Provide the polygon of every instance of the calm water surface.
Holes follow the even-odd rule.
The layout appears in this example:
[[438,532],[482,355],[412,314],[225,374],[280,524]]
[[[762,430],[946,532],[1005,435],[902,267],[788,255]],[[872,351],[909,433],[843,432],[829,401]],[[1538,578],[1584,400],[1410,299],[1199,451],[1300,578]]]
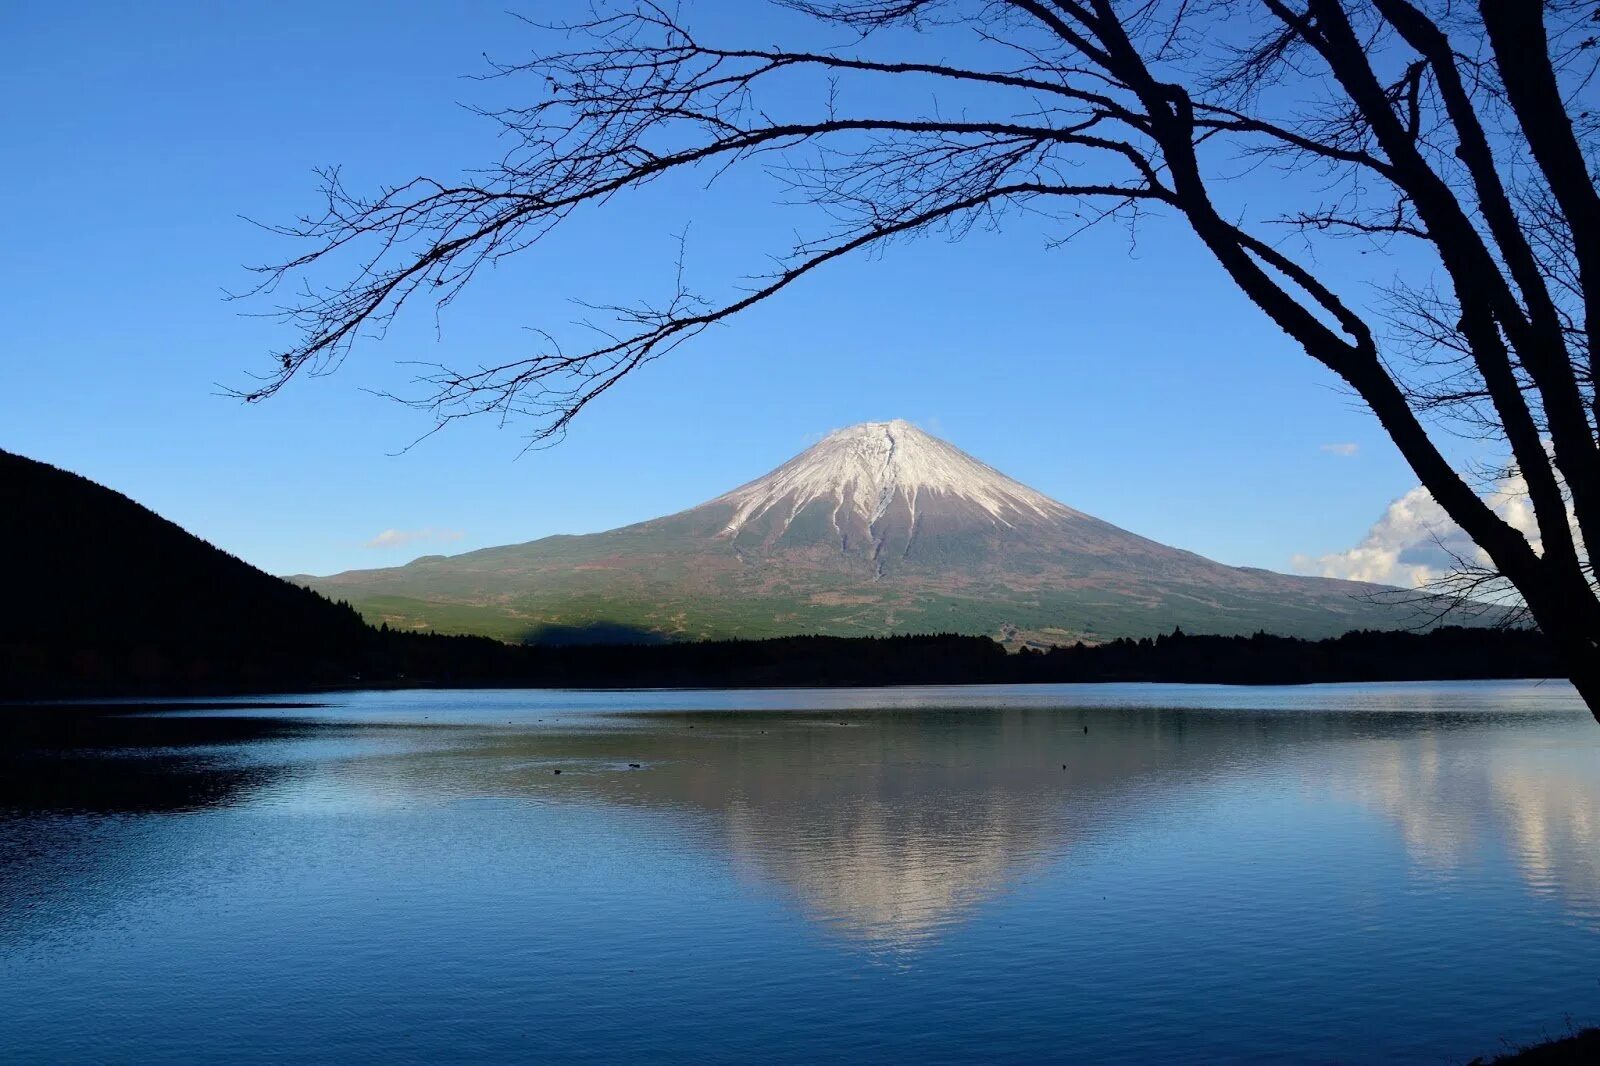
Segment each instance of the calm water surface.
[[1137,685],[761,692],[581,693],[506,691],[364,693],[191,705],[175,713],[63,717],[0,735],[0,1060],[117,1062],[318,1059],[409,1061],[660,1058],[703,1061],[950,1060],[1456,1062],[1600,1019],[1600,729],[1564,683],[1476,683],[1247,689]]

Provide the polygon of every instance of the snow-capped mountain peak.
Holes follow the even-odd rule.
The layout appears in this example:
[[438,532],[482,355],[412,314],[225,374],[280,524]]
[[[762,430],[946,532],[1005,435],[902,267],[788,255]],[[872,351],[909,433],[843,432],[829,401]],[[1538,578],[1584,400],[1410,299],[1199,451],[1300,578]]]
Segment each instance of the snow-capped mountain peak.
[[698,506],[616,529],[577,536],[561,536],[312,580],[313,586],[393,626],[456,628],[514,639],[577,628],[660,634],[676,639],[924,632],[989,633],[1011,642],[1056,643],[1168,632],[1252,633],[1259,630],[1322,637],[1357,628],[1402,628],[1434,614],[1437,605],[1377,601],[1373,586],[1234,568],[1152,541],[1056,502],[904,421],[866,423],[837,431],[764,476]]
[[903,420],[857,424],[837,431],[775,470],[712,501],[734,507],[724,535],[736,536],[747,524],[770,515],[785,527],[809,505],[820,502],[830,508],[835,529],[860,523],[871,529],[901,500],[914,523],[920,510],[934,504],[961,506],[985,513],[996,525],[1012,527],[1020,520],[1071,517],[1078,513],[1008,477],[953,446]]

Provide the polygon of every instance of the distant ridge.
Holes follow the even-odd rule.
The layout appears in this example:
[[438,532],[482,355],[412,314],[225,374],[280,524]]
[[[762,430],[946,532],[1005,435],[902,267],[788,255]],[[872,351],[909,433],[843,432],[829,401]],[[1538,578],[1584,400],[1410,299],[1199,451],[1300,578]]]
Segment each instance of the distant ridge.
[[1396,629],[1419,623],[1429,612],[1416,602],[1386,601],[1380,586],[1228,566],[1149,540],[1055,501],[902,419],[843,428],[759,478],[689,510],[604,533],[555,537],[449,557],[431,556],[401,567],[293,579],[355,605],[373,624],[521,640],[593,627],[673,639],[950,632],[992,636],[1016,647],[1146,635],[1180,626],[1189,633],[1242,634],[1262,631],[1320,638],[1359,628]]

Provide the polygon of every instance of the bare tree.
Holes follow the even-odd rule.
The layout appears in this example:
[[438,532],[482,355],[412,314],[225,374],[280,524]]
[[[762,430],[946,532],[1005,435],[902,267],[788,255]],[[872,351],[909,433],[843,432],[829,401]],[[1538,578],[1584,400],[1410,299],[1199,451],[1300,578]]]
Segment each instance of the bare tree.
[[[246,398],[267,398],[298,373],[326,371],[415,299],[447,304],[485,264],[522,253],[571,216],[674,172],[763,166],[829,221],[780,255],[777,268],[724,301],[701,298],[682,284],[663,302],[607,309],[616,321],[597,343],[565,350],[550,335],[539,353],[466,369],[436,368],[419,403],[444,423],[478,413],[527,418],[539,439],[559,434],[584,407],[640,366],[839,258],[918,233],[962,234],[1012,211],[1054,226],[1065,220],[1134,222],[1151,210],[1181,218],[1243,293],[1370,408],[1430,493],[1475,543],[1554,643],[1587,704],[1600,717],[1600,597],[1585,545],[1600,541],[1600,475],[1593,337],[1600,331],[1600,198],[1591,175],[1597,117],[1588,107],[1600,13],[1594,0],[777,0],[851,43],[812,51],[702,41],[679,9],[633,0],[592,7],[536,60],[495,66],[494,76],[528,81],[531,103],[489,113],[514,144],[496,163],[459,180],[418,179],[362,197],[325,172],[326,211],[281,229],[308,244],[304,255],[265,271],[262,289],[340,262],[336,285],[305,285],[281,313],[302,332]],[[1317,264],[1318,241],[1412,243],[1429,257],[1436,283],[1391,282],[1373,307],[1338,291]],[[1538,519],[1532,536],[1507,523],[1441,451],[1440,434],[1462,431],[1499,442]],[[1262,218],[1224,204],[1241,164],[1319,176],[1297,211]],[[918,53],[919,42],[969,32],[992,63],[957,64]],[[956,98],[961,106],[908,113],[877,85],[911,81]]]

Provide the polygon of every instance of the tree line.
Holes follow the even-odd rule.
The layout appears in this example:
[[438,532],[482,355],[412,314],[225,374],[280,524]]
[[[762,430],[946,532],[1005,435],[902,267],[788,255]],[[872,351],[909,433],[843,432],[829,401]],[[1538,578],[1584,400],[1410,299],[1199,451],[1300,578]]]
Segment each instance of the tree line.
[[119,638],[67,645],[17,642],[0,643],[0,690],[15,696],[119,695],[270,691],[399,686],[482,686],[578,688],[775,687],[1122,682],[1261,684],[1557,677],[1561,675],[1559,655],[1542,634],[1532,630],[1446,627],[1428,633],[1360,631],[1318,641],[1256,633],[1251,636],[1186,635],[1180,631],[1149,638],[1010,651],[987,637],[953,634],[847,637],[808,636],[666,644],[547,646],[513,645],[481,637],[403,632],[363,627],[324,632],[314,647],[302,642],[248,646],[226,641],[167,644],[129,629]]

